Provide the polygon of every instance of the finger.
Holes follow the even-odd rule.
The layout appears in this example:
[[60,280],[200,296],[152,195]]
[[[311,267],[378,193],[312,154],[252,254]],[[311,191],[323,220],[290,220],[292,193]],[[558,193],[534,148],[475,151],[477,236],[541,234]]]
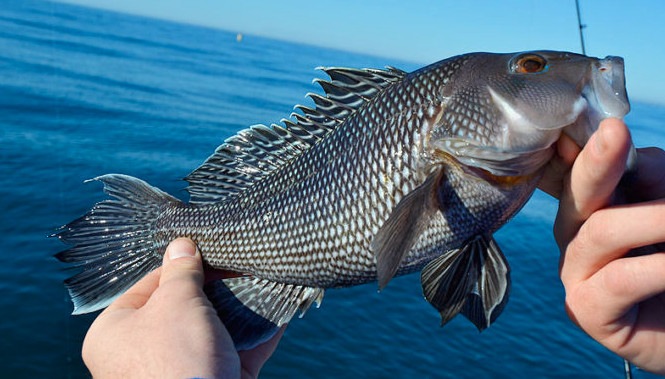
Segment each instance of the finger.
[[600,210],[596,212],[583,224],[575,238],[568,246],[565,256],[565,270],[562,269],[561,278],[566,287],[587,279],[612,261],[622,257],[630,250],[644,246],[665,242],[665,228],[655,227],[653,225],[665,225],[665,199],[655,201],[630,205],[624,205]]
[[541,190],[558,199],[560,197],[563,187],[563,179],[569,171],[573,164],[581,149],[568,135],[563,134],[557,142],[557,152],[547,165],[543,176],[538,186]]
[[151,272],[131,287],[122,295],[115,300],[105,311],[112,311],[120,309],[138,309],[144,305],[158,286],[161,272],[161,267]]
[[[163,266],[158,268],[143,278],[112,303],[105,311],[113,311],[121,309],[137,309],[143,307],[153,293],[165,280],[163,273],[163,269],[166,264],[172,260],[168,258],[172,256],[176,259],[183,256],[190,261],[187,263],[178,263],[170,272],[179,272],[175,269],[180,265],[185,266],[185,271],[189,267],[196,266],[198,261],[198,265],[201,265],[200,254],[198,259],[189,259],[191,252],[191,246],[194,246],[194,256],[197,255],[195,246],[191,240],[185,239],[179,239],[174,241],[167,247],[167,251],[164,256],[164,261]],[[199,283],[198,278],[194,274],[195,283]],[[201,276],[202,281],[202,271]]]
[[[611,327],[613,323],[620,322],[635,305],[643,301],[665,292],[665,253],[657,253],[652,255],[618,259],[607,265],[585,283],[576,294],[578,296],[572,309],[578,322],[585,329],[594,326]],[[600,315],[605,320],[597,320]]]
[[284,324],[280,329],[272,338],[265,342],[250,350],[242,351],[237,352],[241,360],[242,374],[243,378],[247,377],[256,378],[264,364],[273,353],[277,346],[288,324]]
[[564,187],[559,205],[559,211],[554,228],[555,238],[562,251],[575,234],[583,222],[595,211],[609,204],[613,193],[624,171],[627,157],[631,144],[630,135],[626,126],[620,119],[605,119],[600,125],[578,157],[573,166],[567,183]]
[[182,285],[186,283],[191,283],[198,287],[202,287],[204,276],[203,266],[201,256],[192,240],[185,238],[178,238],[170,243],[164,255],[162,270],[159,282],[160,287],[170,282],[177,282]]
[[652,147],[648,148],[638,149],[637,162],[637,177],[631,188],[636,190],[641,198],[647,200],[651,200],[665,197],[665,151],[659,148]]

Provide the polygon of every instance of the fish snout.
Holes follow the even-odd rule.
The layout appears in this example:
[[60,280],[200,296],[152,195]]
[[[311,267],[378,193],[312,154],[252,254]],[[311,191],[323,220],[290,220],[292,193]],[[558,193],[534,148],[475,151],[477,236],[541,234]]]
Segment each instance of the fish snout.
[[[598,103],[601,119],[609,117],[616,117],[621,118],[629,112],[630,106],[625,87],[624,61],[622,57],[613,56],[609,56],[596,62],[596,70],[593,74],[593,84],[598,99]],[[626,164],[626,173],[633,173],[636,169],[636,150],[632,142]]]
[[621,118],[629,112],[630,107],[625,87],[624,62],[623,58],[615,56],[609,56],[595,62],[595,66],[592,72],[592,86],[597,99],[597,104],[601,119],[609,117],[616,117]]

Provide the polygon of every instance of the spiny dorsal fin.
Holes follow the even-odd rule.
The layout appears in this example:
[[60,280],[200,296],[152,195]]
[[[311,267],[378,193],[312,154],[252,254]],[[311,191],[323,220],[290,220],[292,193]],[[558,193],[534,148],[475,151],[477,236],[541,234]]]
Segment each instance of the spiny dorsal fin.
[[190,202],[197,204],[215,202],[243,191],[257,181],[290,162],[339,126],[350,116],[389,85],[400,80],[407,74],[403,71],[390,67],[385,70],[371,69],[354,69],[334,67],[320,67],[330,77],[329,81],[314,79],[325,91],[325,96],[311,93],[307,94],[315,104],[315,108],[298,105],[294,108],[303,113],[292,113],[290,120],[280,120],[285,125],[255,125],[229,138],[198,168],[184,179],[189,182]]

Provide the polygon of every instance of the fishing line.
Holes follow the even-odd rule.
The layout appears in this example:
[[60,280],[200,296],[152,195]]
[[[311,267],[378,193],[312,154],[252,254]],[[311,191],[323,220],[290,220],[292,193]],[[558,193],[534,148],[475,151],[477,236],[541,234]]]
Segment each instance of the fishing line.
[[[576,6],[577,18],[579,31],[580,39],[582,54],[586,55],[585,43],[583,30],[587,27],[584,23],[582,25],[580,8],[579,4],[579,0],[575,0]],[[624,363],[625,379],[632,379],[631,365],[629,361],[623,358]]]

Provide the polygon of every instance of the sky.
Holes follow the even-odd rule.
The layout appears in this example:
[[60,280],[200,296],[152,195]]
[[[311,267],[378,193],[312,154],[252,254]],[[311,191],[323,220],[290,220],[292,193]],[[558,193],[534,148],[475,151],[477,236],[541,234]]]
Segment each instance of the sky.
[[[428,64],[453,55],[475,51],[508,52],[541,49],[581,52],[575,0],[410,0],[279,0],[59,0],[65,2],[221,29],[236,32],[404,60],[416,63]],[[665,0],[622,1],[618,0],[580,0],[587,54],[599,57],[614,55],[625,57],[628,93],[632,99],[665,105],[665,73],[662,67],[665,62]]]

